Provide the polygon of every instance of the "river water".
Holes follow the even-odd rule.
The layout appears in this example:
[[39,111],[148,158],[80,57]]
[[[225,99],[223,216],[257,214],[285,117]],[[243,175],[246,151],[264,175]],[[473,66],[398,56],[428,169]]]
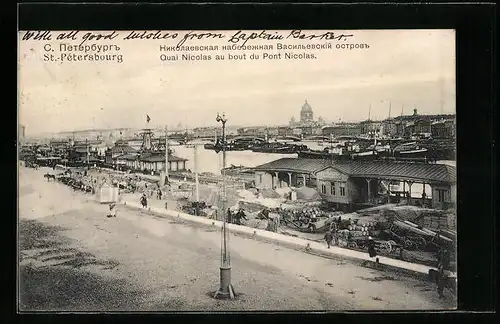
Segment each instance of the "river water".
[[[226,166],[237,165],[237,166],[242,165],[248,167],[254,167],[285,157],[297,157],[297,154],[276,154],[256,153],[249,150],[247,151],[230,151],[226,152]],[[199,172],[209,172],[219,174],[222,167],[222,152],[217,153],[212,150],[207,150],[202,146],[197,147],[197,153]],[[171,148],[174,150],[174,155],[188,159],[186,163],[186,168],[194,171],[194,147],[176,146]]]
[[[257,153],[249,151],[232,151],[226,152],[226,166],[234,165],[239,166],[254,167],[285,157],[293,158],[297,157],[297,154],[279,154]],[[207,172],[219,174],[222,167],[222,152],[218,153],[212,150],[205,150],[202,144],[197,149],[197,153],[199,172]],[[194,159],[195,151],[193,147],[179,146],[173,146],[170,148],[174,150],[174,155],[188,159],[186,163],[186,168],[194,171]],[[412,187],[412,197],[416,198],[421,197],[423,190],[423,185],[416,183]],[[316,142],[303,142],[302,144],[308,145],[312,149],[322,149]],[[438,161],[438,163],[456,166],[456,161]],[[431,187],[427,184],[425,189],[427,197],[431,198]],[[398,187],[402,188],[402,182]],[[397,191],[397,188],[392,189]]]

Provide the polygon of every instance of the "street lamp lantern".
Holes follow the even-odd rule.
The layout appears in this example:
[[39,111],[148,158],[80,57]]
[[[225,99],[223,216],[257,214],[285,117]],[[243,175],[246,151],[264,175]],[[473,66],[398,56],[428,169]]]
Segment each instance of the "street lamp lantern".
[[225,182],[226,162],[226,150],[225,127],[227,120],[224,113],[221,115],[217,113],[216,121],[222,123],[222,137],[221,141],[223,158],[222,173],[222,184],[220,202],[221,200],[221,207],[220,209],[223,221],[221,245],[221,255],[220,278],[220,285],[219,290],[215,293],[214,298],[221,299],[233,299],[235,295],[233,287],[231,283],[231,268],[229,247],[228,240],[228,232],[226,226],[226,186]]

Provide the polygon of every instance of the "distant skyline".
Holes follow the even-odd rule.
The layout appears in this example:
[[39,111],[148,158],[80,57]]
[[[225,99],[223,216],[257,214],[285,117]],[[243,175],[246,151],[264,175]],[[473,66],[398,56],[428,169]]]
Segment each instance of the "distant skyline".
[[[400,115],[403,105],[405,115],[412,114],[415,107],[420,114],[455,114],[455,35],[453,30],[418,30],[364,31],[348,31],[354,36],[351,42],[370,44],[367,50],[334,50],[311,51],[317,54],[317,60],[289,60],[227,61],[227,52],[212,53],[198,52],[208,54],[226,54],[226,61],[188,61],[162,62],[159,58],[160,53],[173,54],[159,51],[159,44],[172,45],[166,41],[121,41],[117,38],[109,43],[120,45],[124,63],[72,62],[57,63],[43,62],[43,42],[28,41],[19,43],[19,123],[26,126],[26,136],[77,130],[121,128],[143,128],[146,124],[146,114],[151,117],[150,127],[181,124],[187,127],[216,126],[216,112],[225,112],[229,124],[243,126],[266,125],[287,125],[292,115],[297,121],[305,99],[311,105],[316,120],[320,116],[329,122],[366,120],[370,114],[371,119],[384,119],[388,117],[390,104],[392,117]],[[255,41],[255,44],[276,44],[269,41]],[[282,43],[292,44],[304,42],[286,40]],[[52,48],[59,47],[52,41]],[[205,41],[212,44],[216,41]]]

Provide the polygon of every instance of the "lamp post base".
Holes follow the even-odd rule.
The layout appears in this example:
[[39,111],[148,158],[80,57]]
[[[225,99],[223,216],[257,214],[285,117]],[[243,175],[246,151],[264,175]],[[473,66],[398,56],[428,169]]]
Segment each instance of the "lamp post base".
[[235,295],[233,287],[231,283],[231,267],[229,266],[223,266],[221,267],[220,268],[220,286],[219,290],[215,293],[214,298],[217,299],[234,299]]

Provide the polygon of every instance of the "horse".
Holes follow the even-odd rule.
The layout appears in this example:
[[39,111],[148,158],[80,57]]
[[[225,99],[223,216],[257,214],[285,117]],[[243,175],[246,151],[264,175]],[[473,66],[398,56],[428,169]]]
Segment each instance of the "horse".
[[44,173],[44,178],[48,178],[47,179],[49,182],[51,178],[52,179],[55,181],[56,180],[56,176],[52,174],[46,173],[45,175]]

